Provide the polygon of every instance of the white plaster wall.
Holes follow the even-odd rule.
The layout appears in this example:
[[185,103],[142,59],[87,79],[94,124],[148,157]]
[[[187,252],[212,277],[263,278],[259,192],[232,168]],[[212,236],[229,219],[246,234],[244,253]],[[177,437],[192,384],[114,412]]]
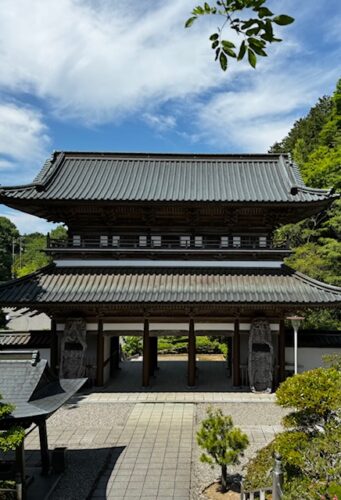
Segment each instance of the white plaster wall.
[[[331,348],[309,347],[298,347],[298,372],[301,372],[315,368],[323,366],[323,361],[322,357],[325,355],[336,354],[341,354],[341,348]],[[294,351],[293,347],[285,347],[285,353],[286,367],[289,369],[293,369],[294,357]]]

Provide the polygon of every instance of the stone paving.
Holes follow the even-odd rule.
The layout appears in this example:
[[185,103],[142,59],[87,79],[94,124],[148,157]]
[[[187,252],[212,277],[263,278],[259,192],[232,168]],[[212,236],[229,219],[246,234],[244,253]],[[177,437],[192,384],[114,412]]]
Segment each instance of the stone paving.
[[[78,395],[48,420],[48,433],[50,449],[59,446],[67,446],[67,469],[55,491],[49,498],[53,500],[86,500],[91,499],[138,500],[197,500],[202,498],[202,489],[215,479],[217,473],[199,461],[199,451],[195,441],[195,433],[205,413],[208,404],[214,404],[233,416],[234,423],[242,428],[250,438],[250,453],[269,442],[280,429],[280,409],[274,405],[274,395],[221,391],[212,384],[210,392],[208,387],[199,386],[187,391],[182,383],[175,391],[171,377],[168,381],[170,386],[166,392],[154,379],[152,388],[139,390],[128,388],[127,393],[122,383],[120,392],[111,392],[111,387]],[[36,430],[27,437],[26,446],[31,463],[39,464],[38,443],[38,434]],[[165,378],[168,370],[162,370]]]
[[118,447],[124,447],[124,451],[115,462],[115,469],[110,462],[107,470],[112,470],[109,479],[100,480],[92,498],[105,498],[118,500],[125,499],[143,499],[148,500],[165,499],[189,499],[190,490],[192,443],[194,416],[194,404],[176,404],[172,403],[160,404],[136,404],[117,443]]

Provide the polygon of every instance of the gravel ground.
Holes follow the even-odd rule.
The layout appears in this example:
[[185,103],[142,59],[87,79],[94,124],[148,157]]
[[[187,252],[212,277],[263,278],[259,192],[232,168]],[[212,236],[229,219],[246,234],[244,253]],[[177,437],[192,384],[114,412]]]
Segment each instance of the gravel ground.
[[[200,404],[196,405],[195,428],[192,460],[191,495],[190,500],[207,500],[207,497],[202,493],[205,488],[220,477],[220,471],[219,467],[212,468],[207,464],[202,463],[200,460],[201,450],[196,443],[195,434],[200,425],[200,423],[206,416],[207,407],[212,406],[216,408],[221,408],[224,414],[231,415],[235,425],[245,429],[247,432],[249,426],[276,426],[280,425],[281,419],[287,412],[277,405],[270,403],[230,403],[228,404],[215,404],[211,405],[205,404]],[[250,444],[241,460],[241,464],[233,469],[233,473],[242,473],[243,465],[254,455],[257,450],[265,445],[265,442],[256,442],[250,437]]]
[[126,422],[128,416],[135,404],[119,403],[99,403],[93,404],[89,404],[69,404],[65,405],[49,418],[48,422],[48,426],[54,429],[59,428],[88,428],[107,429],[116,426],[123,426]]
[[[79,432],[79,443],[76,436],[74,444],[70,443],[66,453],[66,459],[67,465],[66,470],[56,488],[50,497],[50,500],[83,500],[87,499],[104,469],[106,465],[118,451],[115,445],[122,431],[124,425],[134,406],[133,404],[86,404],[82,405],[65,405],[49,419],[48,424],[51,431],[56,434],[58,430],[69,432],[75,431],[74,438]],[[94,436],[93,442],[82,438],[87,429],[89,434]],[[59,443],[63,441],[62,435],[58,439]],[[108,433],[111,428],[112,438]]]

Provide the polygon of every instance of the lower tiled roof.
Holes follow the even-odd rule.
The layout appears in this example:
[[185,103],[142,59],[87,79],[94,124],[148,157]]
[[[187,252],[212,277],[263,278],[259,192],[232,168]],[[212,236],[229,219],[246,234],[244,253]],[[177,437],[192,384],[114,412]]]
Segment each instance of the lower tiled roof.
[[245,303],[322,304],[334,304],[341,303],[341,288],[331,286],[311,279],[291,269],[284,265],[280,268],[269,269],[251,268],[235,269],[223,268],[223,262],[221,268],[209,269],[187,268],[183,269],[143,268],[89,268],[85,267],[75,268],[64,268],[51,265],[33,274],[4,284],[0,286],[0,306],[18,306],[27,304],[74,303],[216,303]]

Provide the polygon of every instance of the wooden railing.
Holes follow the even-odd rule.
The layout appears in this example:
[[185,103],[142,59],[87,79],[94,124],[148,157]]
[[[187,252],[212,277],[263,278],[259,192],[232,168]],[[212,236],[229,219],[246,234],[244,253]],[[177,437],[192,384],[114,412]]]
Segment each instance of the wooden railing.
[[66,249],[87,249],[116,251],[129,250],[175,251],[194,251],[198,252],[203,251],[217,251],[229,253],[238,250],[254,250],[258,251],[267,250],[286,250],[288,245],[276,246],[268,239],[261,240],[258,236],[242,236],[238,239],[231,237],[223,237],[226,239],[215,238],[195,237],[141,236],[132,237],[128,236],[103,235],[96,237],[83,237],[76,235],[74,237],[65,239],[52,239],[48,237],[47,242],[47,249],[51,250]]

